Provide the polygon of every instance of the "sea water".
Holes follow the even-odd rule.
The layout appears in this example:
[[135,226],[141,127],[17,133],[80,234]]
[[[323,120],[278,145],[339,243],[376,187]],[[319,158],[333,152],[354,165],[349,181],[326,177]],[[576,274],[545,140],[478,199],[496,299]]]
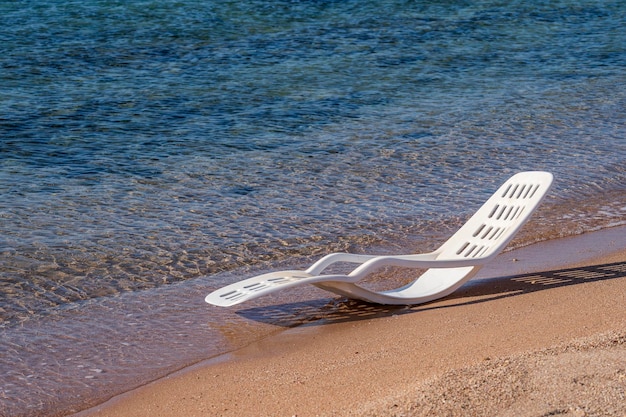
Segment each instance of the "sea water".
[[296,289],[233,309],[218,309],[202,302],[208,292],[235,280],[277,268],[300,268],[328,252],[404,253],[432,249],[447,238],[509,175],[522,170],[548,170],[557,177],[553,191],[512,246],[626,224],[626,3],[622,1],[526,1],[276,0],[226,1],[162,0],[112,1],[27,0],[0,2],[0,375],[0,416],[62,415],[76,411],[195,362],[227,352],[283,328],[316,319],[337,308],[343,301],[314,288]]

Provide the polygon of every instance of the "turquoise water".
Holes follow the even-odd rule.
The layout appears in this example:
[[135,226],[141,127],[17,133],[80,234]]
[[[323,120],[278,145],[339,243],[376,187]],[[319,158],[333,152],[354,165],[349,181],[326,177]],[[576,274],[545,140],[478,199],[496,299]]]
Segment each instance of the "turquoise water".
[[[625,224],[626,194],[626,3],[622,1],[430,2],[396,1],[62,1],[0,2],[0,324],[2,333],[0,370],[7,377],[0,398],[0,415],[63,414],[196,361],[240,346],[275,330],[277,326],[203,304],[204,295],[221,284],[280,266],[298,267],[331,250],[403,252],[432,247],[446,238],[506,177],[520,170],[551,170],[558,181],[544,206],[514,245]],[[332,296],[305,289],[254,304],[287,303],[333,309]],[[293,307],[294,322],[306,319]]]

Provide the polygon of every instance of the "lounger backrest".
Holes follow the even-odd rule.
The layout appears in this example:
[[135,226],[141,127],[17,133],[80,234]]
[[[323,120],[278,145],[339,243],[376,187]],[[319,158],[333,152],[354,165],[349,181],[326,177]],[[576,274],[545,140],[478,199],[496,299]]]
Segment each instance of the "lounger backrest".
[[498,254],[507,245],[517,232],[526,222],[548,192],[553,180],[552,173],[538,171],[518,173],[513,176],[500,187],[467,222],[463,227],[441,246],[438,259],[482,259],[486,260]]

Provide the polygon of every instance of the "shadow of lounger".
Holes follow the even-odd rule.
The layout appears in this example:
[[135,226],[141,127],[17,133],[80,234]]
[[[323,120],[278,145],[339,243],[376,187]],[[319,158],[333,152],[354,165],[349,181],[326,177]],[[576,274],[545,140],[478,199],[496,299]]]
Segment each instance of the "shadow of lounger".
[[484,279],[469,283],[453,294],[440,300],[426,304],[411,306],[380,305],[351,299],[327,300],[320,299],[309,301],[251,308],[238,311],[237,314],[247,319],[284,327],[292,327],[305,324],[322,325],[333,323],[351,322],[402,314],[410,314],[428,310],[452,308],[456,306],[476,304],[555,288],[613,279],[626,278],[626,262],[613,263],[565,269],[545,271],[505,277]]

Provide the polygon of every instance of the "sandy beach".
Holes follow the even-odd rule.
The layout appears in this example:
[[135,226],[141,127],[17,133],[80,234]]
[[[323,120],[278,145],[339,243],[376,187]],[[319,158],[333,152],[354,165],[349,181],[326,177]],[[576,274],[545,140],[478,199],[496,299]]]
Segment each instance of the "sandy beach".
[[283,331],[235,352],[208,360],[115,398],[75,417],[188,416],[462,416],[466,415],[531,416],[626,416],[626,226],[542,243],[503,253],[472,281],[447,298],[423,306],[387,307],[348,301],[330,317]]

